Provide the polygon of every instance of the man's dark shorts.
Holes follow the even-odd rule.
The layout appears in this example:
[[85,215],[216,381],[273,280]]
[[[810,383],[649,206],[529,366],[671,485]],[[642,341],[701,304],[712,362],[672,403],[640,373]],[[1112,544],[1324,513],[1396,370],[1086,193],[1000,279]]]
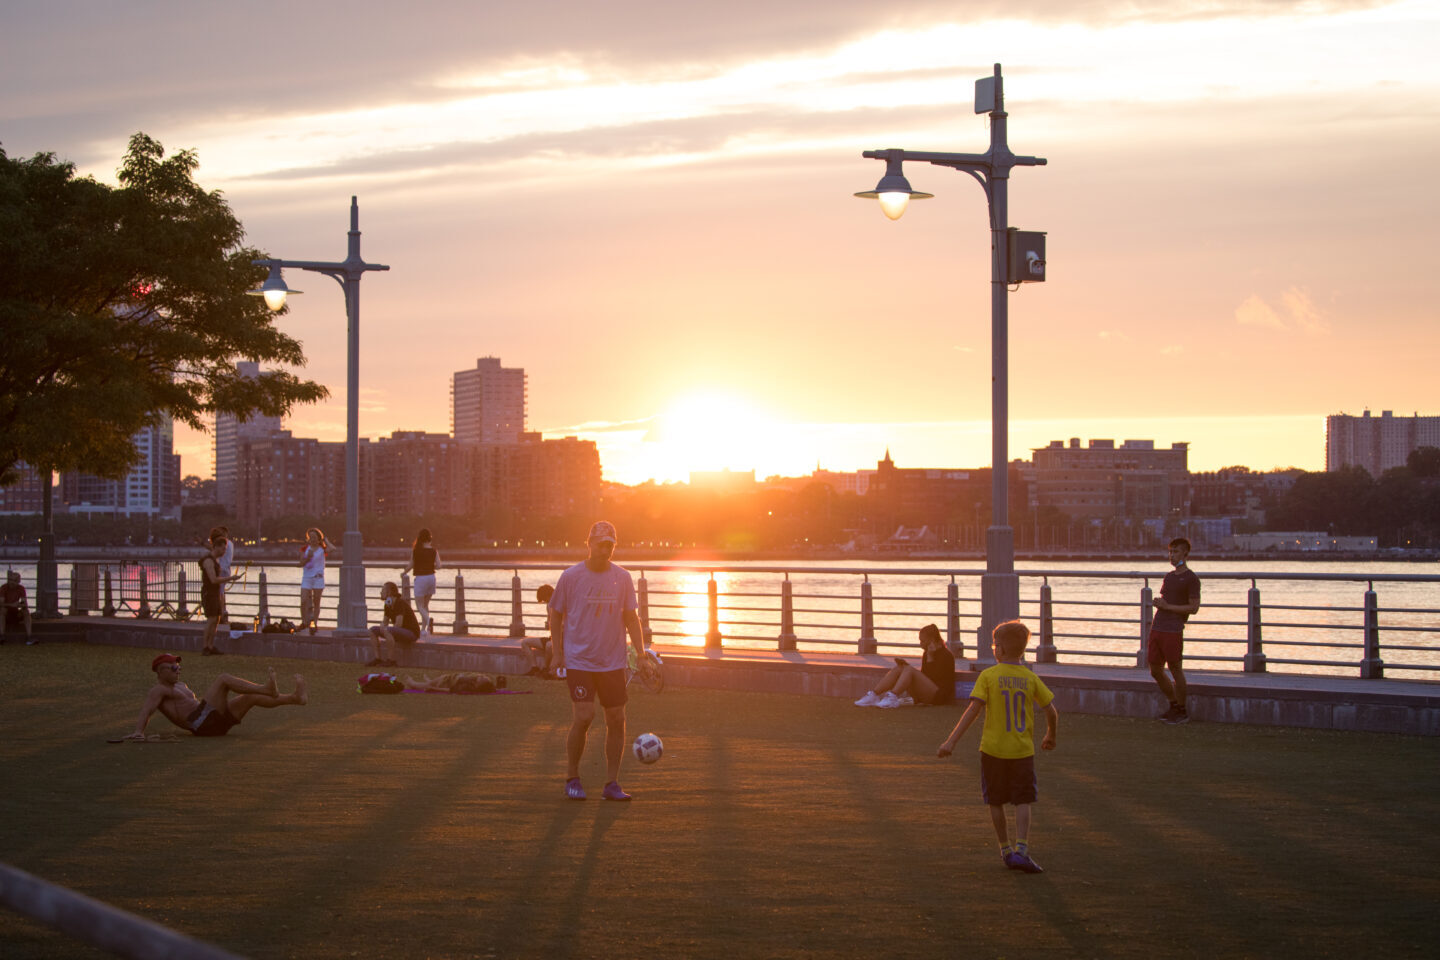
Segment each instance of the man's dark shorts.
[[571,699],[575,702],[589,702],[598,699],[601,706],[605,708],[624,706],[628,700],[627,687],[624,669],[600,672],[583,671],[574,669],[568,669],[566,679]]
[[1147,662],[1151,665],[1165,664],[1173,669],[1181,665],[1183,654],[1183,638],[1180,632],[1157,631],[1152,629],[1149,636]]
[[202,590],[201,599],[203,615],[208,618],[220,616],[224,608],[223,599],[218,589],[213,592]]
[[24,609],[5,608],[4,613],[4,620],[7,628],[14,627],[23,627],[24,623]]
[[211,708],[203,699],[199,705],[187,718],[187,724],[193,735],[203,737],[213,737],[224,736],[232,726],[237,725],[240,721],[223,708]]
[[995,806],[1029,804],[1036,802],[1038,794],[1033,755],[1021,758],[1001,758],[990,755],[982,751],[980,755],[982,796],[986,805]]

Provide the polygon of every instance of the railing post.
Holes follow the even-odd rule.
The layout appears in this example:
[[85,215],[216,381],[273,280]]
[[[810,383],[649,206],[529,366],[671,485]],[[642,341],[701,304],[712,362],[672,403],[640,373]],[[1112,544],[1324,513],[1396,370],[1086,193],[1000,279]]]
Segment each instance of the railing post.
[[177,586],[178,600],[175,612],[177,619],[186,619],[188,616],[187,587],[185,570],[182,566],[177,569]]
[[783,651],[793,651],[797,649],[797,638],[794,631],[792,585],[787,572],[782,582],[781,589],[780,632],[778,639],[778,650]]
[[70,573],[70,601],[68,611],[68,616],[74,616],[83,615],[84,611],[81,610],[79,604],[79,594],[77,569],[79,565],[72,563]]
[[1144,582],[1141,592],[1140,605],[1140,642],[1135,666],[1142,668],[1147,667],[1147,648],[1153,617],[1153,593],[1147,578]]
[[872,585],[868,579],[867,573],[861,587],[861,635],[858,642],[858,653],[862,655],[875,654],[877,647],[877,642],[874,636],[874,627]]
[[113,618],[116,612],[116,608],[114,603],[112,573],[110,567],[107,565],[104,572],[104,602],[102,610],[102,616],[109,618]]
[[523,638],[526,634],[523,613],[522,589],[521,580],[517,569],[512,574],[511,589],[512,619],[509,628],[509,638]]
[[1364,658],[1361,664],[1361,679],[1382,679],[1384,674],[1384,664],[1380,654],[1380,647],[1377,597],[1371,581],[1368,585],[1364,598]]
[[457,573],[454,584],[454,593],[455,617],[452,627],[452,636],[469,636],[469,625],[466,612],[465,589],[463,574]]
[[964,645],[960,622],[959,603],[959,587],[952,574],[947,590],[947,647],[958,662],[963,658]]
[[1266,657],[1263,651],[1262,622],[1262,611],[1260,593],[1253,579],[1247,597],[1247,651],[1243,663],[1243,670],[1248,673],[1266,673]]
[[268,586],[266,573],[263,566],[258,575],[258,589],[257,612],[255,618],[255,631],[259,632],[270,623],[270,615],[268,607]]
[[408,571],[402,571],[401,578],[401,594],[406,603],[413,605],[411,587],[411,580]]
[[136,615],[136,619],[147,620],[151,618],[151,611],[148,598],[148,571],[143,563],[138,565],[139,575],[139,605]]
[[1046,577],[1043,581],[1040,590],[1040,637],[1036,655],[1037,663],[1057,663],[1058,652],[1054,642],[1053,608],[1052,601],[1052,588]]
[[708,627],[705,646],[707,650],[719,650],[722,646],[722,636],[719,628],[718,607],[718,585],[712,572],[707,586],[708,602]]
[[648,582],[643,570],[641,570],[638,585],[638,598],[639,616],[642,628],[643,641],[647,647],[651,644],[653,636],[650,620],[648,593]]

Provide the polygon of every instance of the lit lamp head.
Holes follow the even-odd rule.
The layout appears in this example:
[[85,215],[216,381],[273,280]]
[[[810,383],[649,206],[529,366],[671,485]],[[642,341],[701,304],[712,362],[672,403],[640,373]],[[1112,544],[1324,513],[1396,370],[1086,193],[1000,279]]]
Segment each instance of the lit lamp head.
[[874,189],[855,193],[854,196],[867,199],[878,199],[885,215],[892,220],[897,220],[902,216],[910,200],[933,198],[933,194],[913,190],[902,172],[902,160],[897,157],[887,157],[887,171]]
[[[260,288],[246,291],[249,295],[262,296],[270,310],[277,312],[284,307],[288,295],[303,293],[301,291],[288,288],[283,278],[281,265],[276,262],[268,262],[269,272],[266,279]],[[257,263],[266,263],[264,260]]]

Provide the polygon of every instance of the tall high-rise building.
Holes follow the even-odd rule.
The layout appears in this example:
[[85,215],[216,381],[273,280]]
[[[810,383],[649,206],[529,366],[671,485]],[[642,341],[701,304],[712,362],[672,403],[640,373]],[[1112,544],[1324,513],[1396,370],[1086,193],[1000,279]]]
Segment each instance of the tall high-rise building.
[[173,452],[173,423],[169,415],[163,415],[159,423],[142,428],[132,437],[141,458],[122,480],[109,480],[83,473],[65,473],[61,475],[59,499],[66,503],[70,513],[102,513],[127,516],[144,515],[178,518],[180,506],[180,457]]
[[[239,468],[238,458],[241,444],[248,441],[264,440],[280,433],[282,428],[281,417],[256,415],[242,422],[230,414],[217,414],[216,419],[214,444],[216,492],[216,501],[233,512],[237,507],[237,472]],[[236,364],[238,374],[247,378],[257,378],[260,373],[258,362],[241,361]]]
[[1326,471],[1336,471],[1348,466],[1362,466],[1376,479],[1390,468],[1405,466],[1410,453],[1422,446],[1440,447],[1440,416],[1395,417],[1390,410],[1382,411],[1380,418],[1372,417],[1368,409],[1359,417],[1341,414],[1327,417],[1326,452]]
[[477,360],[475,369],[455,372],[452,384],[452,433],[456,441],[463,443],[517,443],[525,429],[526,403],[526,380],[523,368],[503,368],[499,358],[485,357]]

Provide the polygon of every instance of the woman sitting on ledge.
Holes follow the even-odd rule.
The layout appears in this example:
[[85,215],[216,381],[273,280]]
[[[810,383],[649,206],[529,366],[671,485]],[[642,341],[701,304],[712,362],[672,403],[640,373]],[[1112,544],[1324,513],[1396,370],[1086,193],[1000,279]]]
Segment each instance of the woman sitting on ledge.
[[917,670],[902,658],[895,658],[895,666],[890,669],[876,686],[854,703],[858,706],[874,706],[884,708],[893,708],[921,703],[938,705],[951,702],[954,696],[955,674],[955,658],[944,645],[939,628],[933,622],[920,629],[919,638],[924,653],[921,668]]

